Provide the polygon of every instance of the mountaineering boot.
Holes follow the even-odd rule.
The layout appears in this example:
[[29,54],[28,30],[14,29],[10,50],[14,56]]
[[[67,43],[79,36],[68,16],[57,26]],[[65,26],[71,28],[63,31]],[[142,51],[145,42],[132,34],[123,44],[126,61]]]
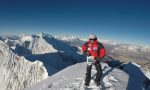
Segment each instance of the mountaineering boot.
[[89,83],[85,82],[84,86],[85,84],[85,86],[89,86]]
[[96,85],[99,86],[102,84],[99,82],[95,82]]

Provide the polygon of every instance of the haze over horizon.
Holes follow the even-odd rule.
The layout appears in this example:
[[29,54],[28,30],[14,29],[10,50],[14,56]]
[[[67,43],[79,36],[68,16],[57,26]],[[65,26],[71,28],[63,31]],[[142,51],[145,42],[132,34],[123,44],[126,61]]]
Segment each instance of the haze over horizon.
[[140,45],[150,45],[149,39],[150,37],[150,1],[148,0],[109,0],[105,1],[97,0],[56,0],[55,1],[49,0],[25,0],[27,1],[21,0],[7,0],[3,1],[0,1],[0,34],[13,34],[11,35],[22,33],[32,34],[36,34],[41,32],[49,34],[79,36],[86,38],[87,38],[89,34],[94,33],[101,39],[126,43]]

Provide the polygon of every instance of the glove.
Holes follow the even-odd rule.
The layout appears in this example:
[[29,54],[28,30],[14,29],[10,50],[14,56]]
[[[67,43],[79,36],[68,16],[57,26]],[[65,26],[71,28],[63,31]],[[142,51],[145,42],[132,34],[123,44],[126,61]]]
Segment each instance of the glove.
[[93,62],[94,66],[95,65],[101,61],[100,57],[98,55],[95,60]]
[[85,53],[84,51],[84,55],[89,56],[90,56],[90,53],[86,51]]
[[100,62],[97,60],[93,60],[93,65],[95,65]]

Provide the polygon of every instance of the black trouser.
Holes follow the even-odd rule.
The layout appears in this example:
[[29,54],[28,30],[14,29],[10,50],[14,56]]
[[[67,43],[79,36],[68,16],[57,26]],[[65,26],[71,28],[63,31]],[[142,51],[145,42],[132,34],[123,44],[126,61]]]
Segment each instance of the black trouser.
[[[102,73],[102,69],[100,63],[97,63],[95,66],[97,71],[96,76],[95,82],[99,82],[99,84],[101,79]],[[86,74],[85,83],[88,85],[90,83],[91,77],[91,73],[92,65],[87,65],[87,70]]]

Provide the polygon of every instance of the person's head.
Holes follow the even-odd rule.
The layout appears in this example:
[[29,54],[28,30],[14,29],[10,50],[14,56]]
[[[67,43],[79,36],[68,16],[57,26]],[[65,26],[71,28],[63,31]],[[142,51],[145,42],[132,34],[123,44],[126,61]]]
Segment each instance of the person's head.
[[91,34],[89,37],[89,41],[92,43],[95,41],[97,41],[97,36],[95,34]]

